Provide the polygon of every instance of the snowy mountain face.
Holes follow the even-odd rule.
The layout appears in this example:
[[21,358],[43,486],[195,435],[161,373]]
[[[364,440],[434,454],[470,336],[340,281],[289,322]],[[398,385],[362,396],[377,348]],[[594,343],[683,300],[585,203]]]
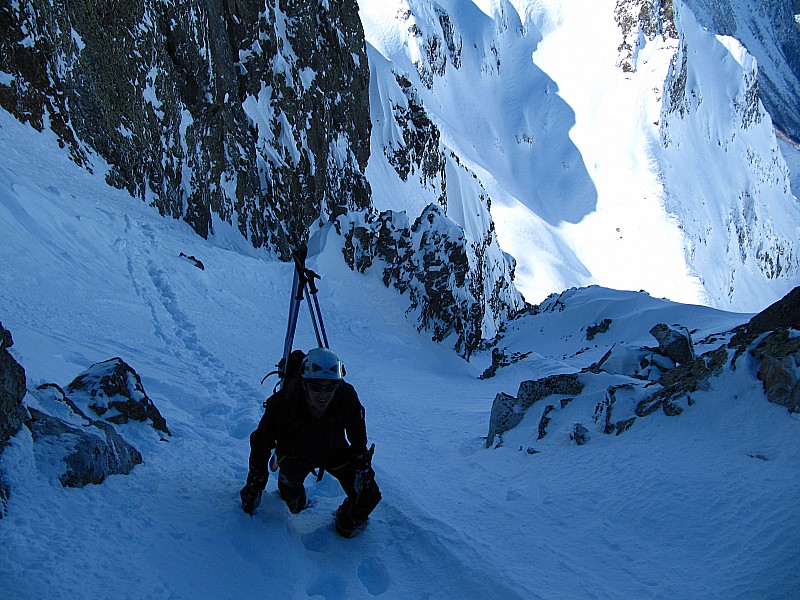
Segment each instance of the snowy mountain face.
[[[759,87],[755,61],[739,43],[729,38],[719,38],[701,29],[690,12],[684,9],[676,16],[683,32],[665,87],[660,126],[662,152],[659,157],[664,184],[666,207],[682,224],[687,244],[689,258],[709,295],[730,306],[735,306],[770,281],[795,281],[800,271],[798,239],[798,204],[792,197],[788,170],[770,125],[770,119],[759,100]],[[686,160],[687,155],[707,166],[706,177],[689,183],[683,176],[690,167]],[[727,82],[727,93],[720,97],[705,84],[715,77]],[[723,271],[713,265],[723,257],[727,269]],[[730,114],[730,121],[721,120],[719,114]],[[702,47],[708,48],[701,58],[697,49]],[[715,165],[726,165],[726,169],[716,169]]]
[[763,0],[755,3],[742,0],[685,0],[701,25],[715,34],[734,37],[742,43],[758,63],[759,94],[775,125],[795,140],[800,140],[800,34],[797,27],[796,16],[800,11],[796,3],[779,0]]
[[[488,205],[500,246],[516,260],[516,286],[534,303],[556,290],[595,283],[622,289],[645,289],[654,295],[737,310],[757,310],[792,288],[798,282],[798,205],[791,191],[789,174],[768,114],[760,101],[757,64],[739,42],[704,30],[694,17],[689,3],[627,0],[599,2],[588,12],[579,1],[449,2],[360,0],[371,70],[372,149],[368,172],[376,207],[417,211],[436,201],[475,239],[481,238],[482,207]],[[761,9],[757,22],[764,32],[781,32],[782,45],[790,48],[799,31],[785,31],[777,4]],[[746,20],[745,8],[733,3],[728,12]],[[794,72],[789,59],[781,72]]]

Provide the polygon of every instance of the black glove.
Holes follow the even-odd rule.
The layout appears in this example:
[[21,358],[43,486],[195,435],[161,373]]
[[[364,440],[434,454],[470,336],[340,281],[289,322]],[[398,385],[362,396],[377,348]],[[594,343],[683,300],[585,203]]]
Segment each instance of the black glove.
[[368,451],[358,454],[354,458],[354,465],[355,471],[354,486],[357,497],[366,489],[374,485],[375,481],[374,479],[375,475],[374,471],[371,466],[372,458],[374,451],[374,443]]
[[368,451],[366,448],[361,452],[355,454],[353,460],[353,464],[356,471],[370,470],[375,448],[375,444],[372,444]]
[[259,505],[261,500],[262,493],[266,485],[268,479],[268,475],[262,476],[251,472],[248,473],[247,482],[240,492],[242,510],[248,514],[252,514]]

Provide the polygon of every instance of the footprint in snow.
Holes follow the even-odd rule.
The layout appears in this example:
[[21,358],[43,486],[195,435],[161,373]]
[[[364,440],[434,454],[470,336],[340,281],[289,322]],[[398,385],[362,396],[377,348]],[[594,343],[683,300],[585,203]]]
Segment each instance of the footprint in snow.
[[391,578],[384,565],[380,560],[373,558],[368,558],[362,562],[358,569],[358,577],[369,593],[374,596],[378,596],[386,592],[390,588]]

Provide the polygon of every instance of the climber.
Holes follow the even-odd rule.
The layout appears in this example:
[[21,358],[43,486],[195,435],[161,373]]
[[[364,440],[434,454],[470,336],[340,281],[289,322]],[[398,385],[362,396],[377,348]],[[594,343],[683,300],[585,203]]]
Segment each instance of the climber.
[[318,481],[325,470],[337,479],[347,496],[335,514],[336,531],[342,536],[351,537],[365,527],[369,515],[381,500],[381,493],[375,481],[371,463],[374,446],[368,450],[364,410],[352,385],[344,381],[345,368],[337,355],[327,348],[315,348],[303,359],[299,377],[288,378],[282,388],[265,402],[265,412],[257,428],[250,436],[251,449],[247,482],[240,492],[242,509],[250,515],[258,506],[269,475],[271,452],[275,450],[272,470],[279,468],[277,489],[292,514],[296,514],[309,507],[304,485],[305,477],[315,469],[319,469]]

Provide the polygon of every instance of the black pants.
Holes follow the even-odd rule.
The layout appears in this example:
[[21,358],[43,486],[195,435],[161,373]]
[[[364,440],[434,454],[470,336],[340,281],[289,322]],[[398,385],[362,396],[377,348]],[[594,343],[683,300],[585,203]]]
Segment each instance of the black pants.
[[[345,447],[325,463],[322,468],[338,480],[347,497],[344,505],[348,507],[351,516],[357,522],[363,522],[381,500],[381,494],[377,485],[374,481],[374,471],[370,470],[372,483],[363,489],[360,494],[356,493],[355,486],[355,471],[352,451]],[[280,470],[278,480],[278,487],[281,497],[293,512],[297,512],[305,507],[307,501],[304,485],[304,481],[315,466],[300,457],[288,456],[279,457]]]

